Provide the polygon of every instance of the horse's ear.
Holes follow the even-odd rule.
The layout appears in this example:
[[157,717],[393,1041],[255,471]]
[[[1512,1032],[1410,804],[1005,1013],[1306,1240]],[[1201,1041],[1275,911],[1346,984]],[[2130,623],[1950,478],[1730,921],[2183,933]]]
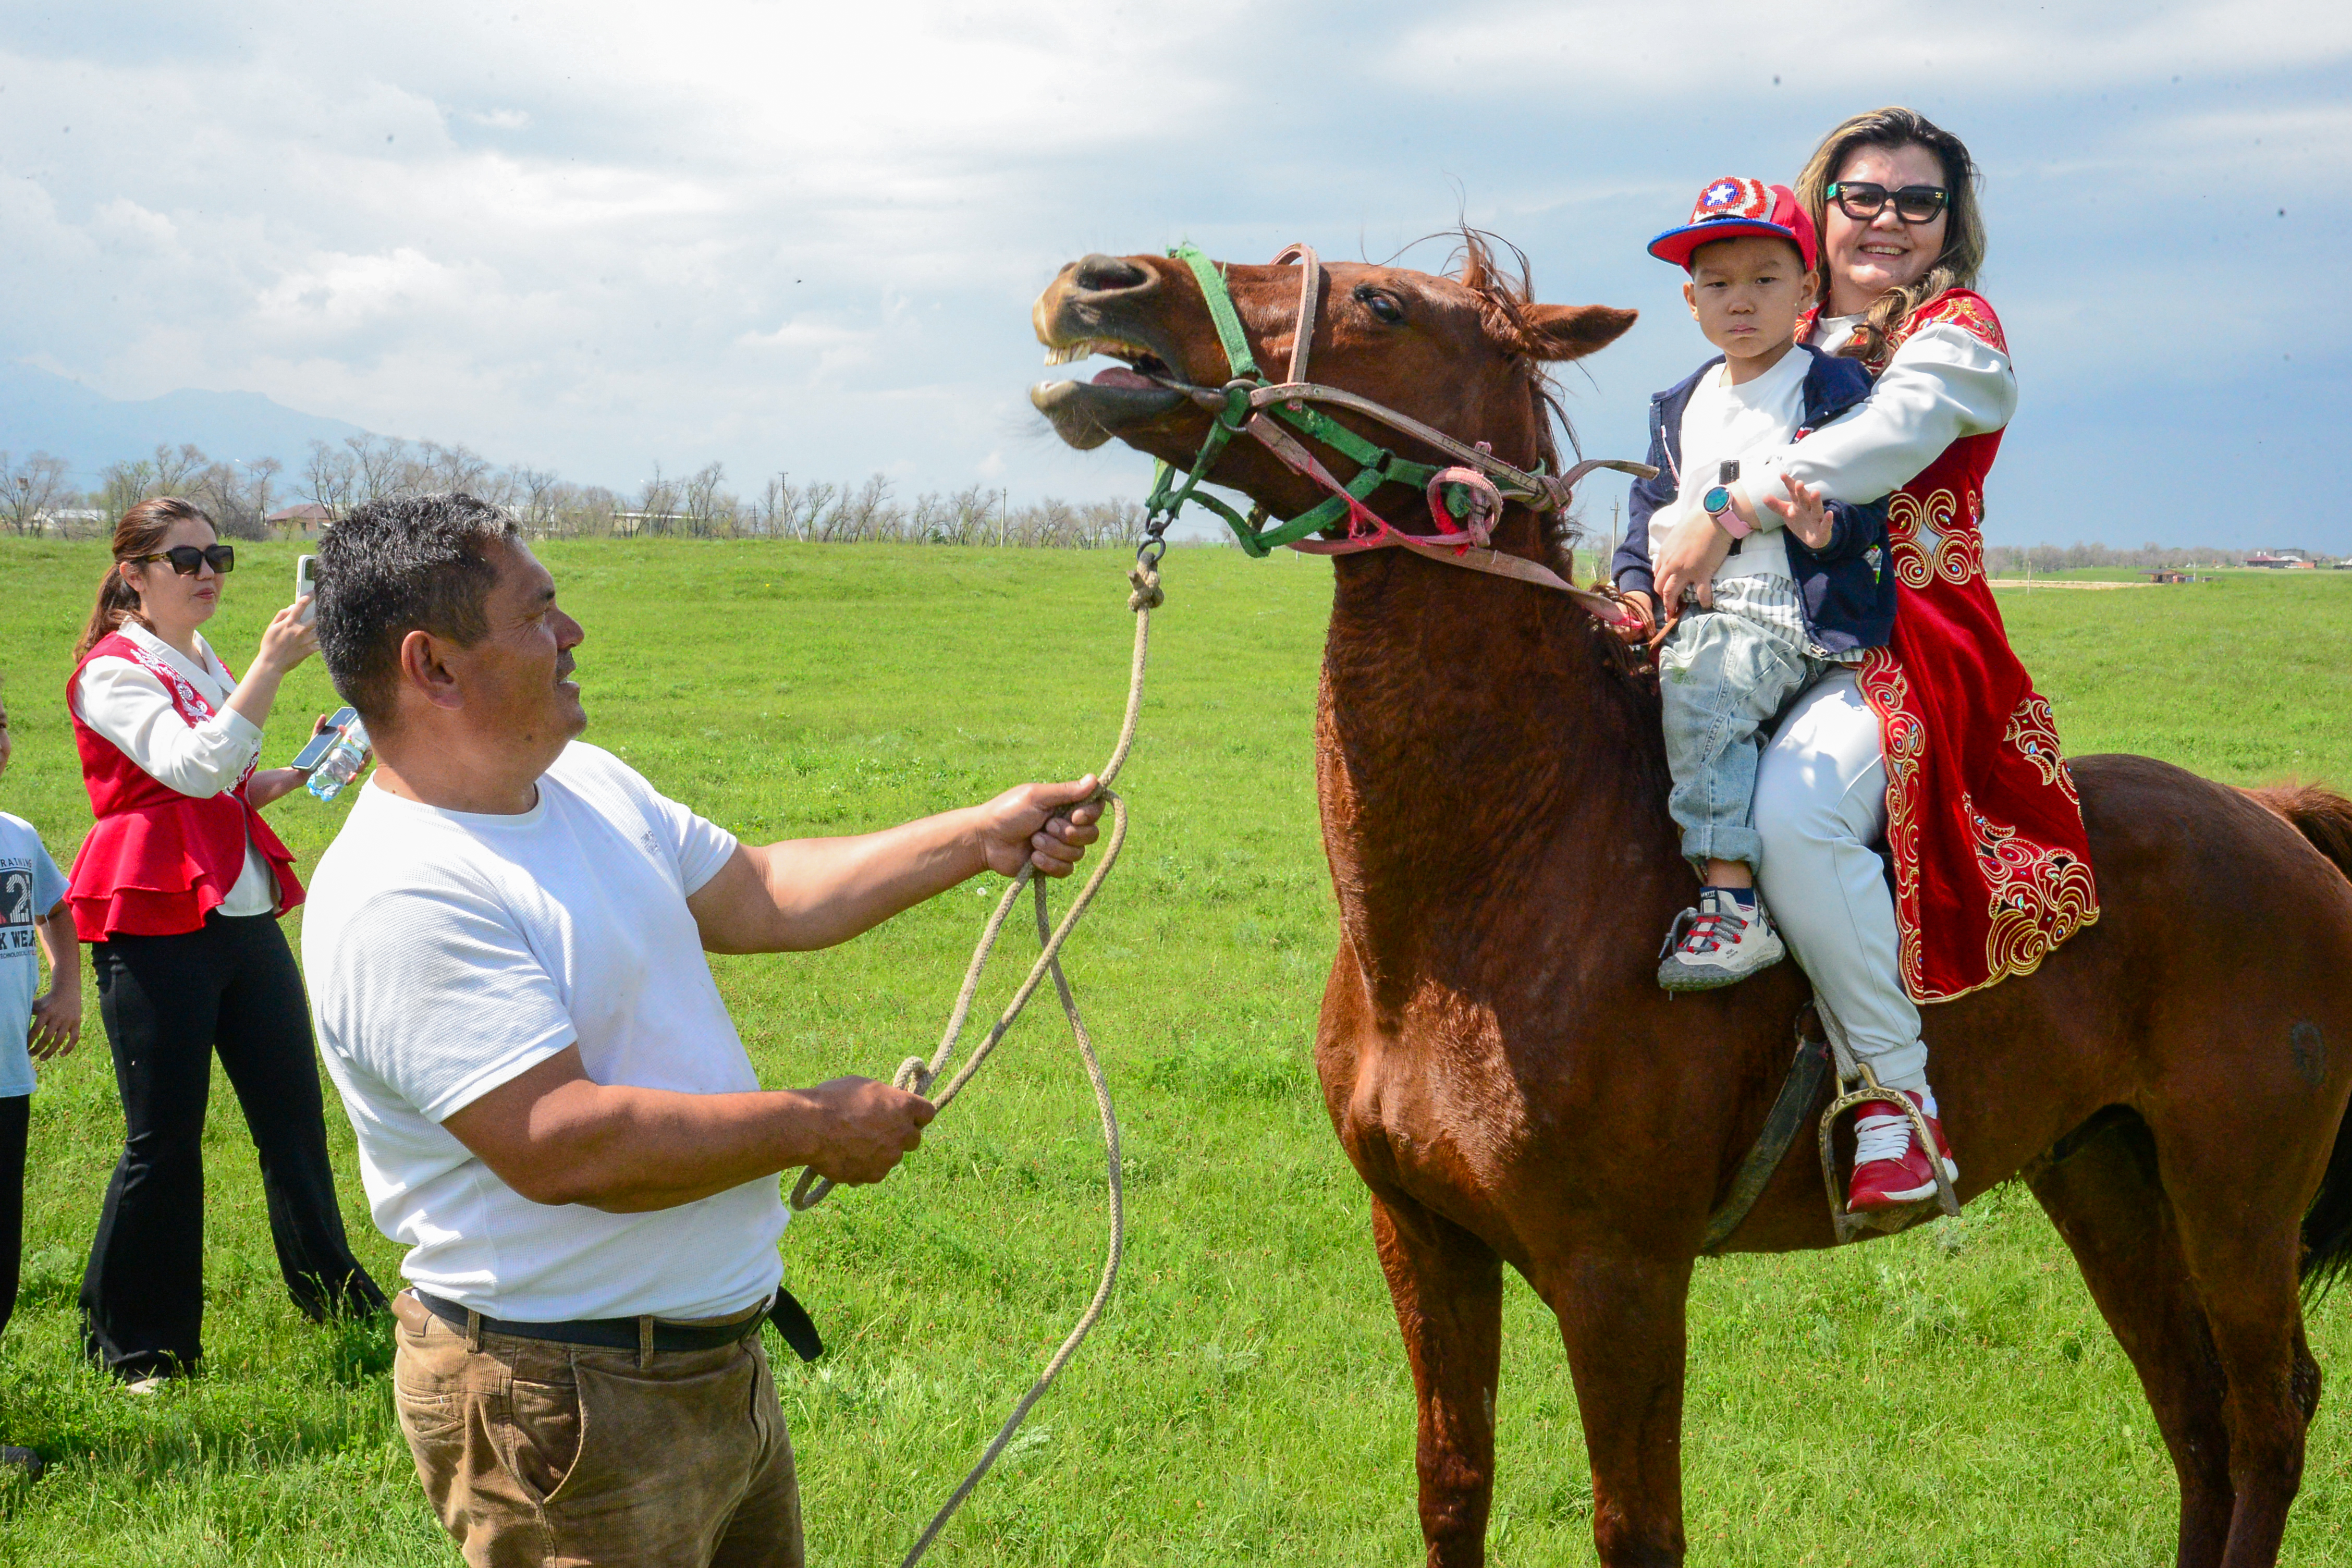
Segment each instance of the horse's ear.
[[1638,318],[1638,310],[1597,305],[1578,306],[1535,304],[1524,310],[1531,357],[1540,360],[1563,361],[1580,358],[1609,345],[1631,328]]

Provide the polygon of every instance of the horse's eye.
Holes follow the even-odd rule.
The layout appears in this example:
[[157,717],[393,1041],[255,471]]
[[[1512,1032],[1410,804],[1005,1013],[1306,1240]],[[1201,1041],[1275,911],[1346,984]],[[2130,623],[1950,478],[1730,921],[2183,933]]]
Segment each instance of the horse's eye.
[[1376,319],[1387,325],[1400,325],[1404,320],[1404,310],[1394,299],[1366,285],[1355,290],[1354,297],[1366,307]]

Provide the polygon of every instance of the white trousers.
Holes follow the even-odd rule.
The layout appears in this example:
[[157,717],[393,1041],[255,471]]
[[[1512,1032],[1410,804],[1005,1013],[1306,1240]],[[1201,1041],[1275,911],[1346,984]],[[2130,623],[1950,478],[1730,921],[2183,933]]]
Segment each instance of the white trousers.
[[1763,847],[1758,879],[1765,903],[1798,961],[1847,1033],[1849,1048],[1888,1087],[1925,1089],[1927,1058],[1917,1012],[1901,982],[1895,903],[1874,846],[1885,830],[1886,784],[1879,720],[1861,695],[1850,668],[1837,666],[1794,700],[1759,761],[1753,818]]

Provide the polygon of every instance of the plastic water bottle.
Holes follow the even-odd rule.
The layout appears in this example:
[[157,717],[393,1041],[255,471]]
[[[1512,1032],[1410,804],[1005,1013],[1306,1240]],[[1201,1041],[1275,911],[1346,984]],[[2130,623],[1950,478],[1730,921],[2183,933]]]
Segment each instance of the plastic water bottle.
[[370,741],[362,721],[355,717],[341,730],[338,739],[309,777],[308,789],[320,802],[331,801],[362,770],[367,759]]

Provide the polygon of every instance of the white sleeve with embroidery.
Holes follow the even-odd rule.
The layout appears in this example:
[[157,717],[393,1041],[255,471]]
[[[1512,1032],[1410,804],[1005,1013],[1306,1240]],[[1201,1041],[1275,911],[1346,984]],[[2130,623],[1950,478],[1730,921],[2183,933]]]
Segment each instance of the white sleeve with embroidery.
[[114,744],[158,781],[184,795],[207,799],[233,787],[259,752],[263,731],[241,715],[224,708],[201,725],[190,727],[171,702],[160,679],[131,659],[106,657],[89,660],[75,685],[75,706],[84,722]]
[[2007,355],[1957,324],[1938,321],[1921,327],[1902,343],[1863,405],[1783,450],[1751,465],[1739,482],[1753,505],[1767,497],[1786,498],[1780,473],[1821,489],[1825,498],[1856,503],[1878,500],[1919,475],[1957,439],[2003,428],[2013,413],[2017,396],[2015,377]]

